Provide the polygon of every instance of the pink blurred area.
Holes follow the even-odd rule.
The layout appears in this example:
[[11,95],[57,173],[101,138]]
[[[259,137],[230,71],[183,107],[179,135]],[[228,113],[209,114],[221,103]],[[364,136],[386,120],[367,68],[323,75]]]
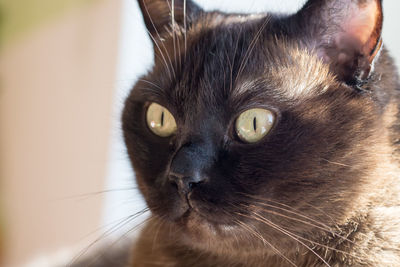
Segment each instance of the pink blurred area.
[[100,0],[66,12],[27,32],[18,39],[4,45],[1,51],[0,73],[0,163],[2,220],[1,229],[3,266],[19,266],[31,259],[42,254],[55,252],[56,249],[82,243],[89,243],[91,238],[84,238],[100,225],[103,199],[99,197],[84,198],[77,195],[102,190],[106,173],[113,97],[113,84],[115,79],[120,28],[121,0]]

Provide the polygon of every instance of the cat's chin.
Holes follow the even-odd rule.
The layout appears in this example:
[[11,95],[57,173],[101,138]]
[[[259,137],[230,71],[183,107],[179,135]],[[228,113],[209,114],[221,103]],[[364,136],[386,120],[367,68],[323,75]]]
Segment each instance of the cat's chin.
[[[232,256],[232,252],[234,251],[244,257],[247,256],[256,256],[265,253],[265,244],[260,243],[258,247],[258,242],[248,238],[249,233],[243,230],[240,226],[217,221],[201,214],[192,209],[188,209],[182,217],[172,223],[180,230],[176,231],[173,231],[174,236],[170,239],[177,238],[179,243],[198,250],[218,255]],[[216,219],[219,215],[215,215]]]
[[238,228],[237,226],[220,221],[203,215],[195,210],[190,208],[177,220],[175,222],[181,230],[183,235],[191,240],[191,242],[202,242],[220,238],[232,236]]

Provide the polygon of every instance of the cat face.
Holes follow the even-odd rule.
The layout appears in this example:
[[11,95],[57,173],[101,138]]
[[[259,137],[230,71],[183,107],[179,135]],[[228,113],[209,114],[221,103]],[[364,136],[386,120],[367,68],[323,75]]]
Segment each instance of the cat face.
[[[137,82],[126,102],[123,118],[124,137],[140,190],[154,215],[177,228],[182,239],[194,246],[213,247],[251,242],[247,239],[240,238],[240,234],[261,233],[270,241],[284,243],[287,236],[281,229],[289,229],[292,234],[305,236],[319,231],[323,228],[345,223],[363,196],[370,172],[376,163],[371,154],[375,143],[379,143],[380,109],[376,99],[364,91],[373,90],[378,81],[372,70],[373,62],[380,47],[381,5],[379,1],[309,1],[299,13],[291,16],[259,15],[233,15],[216,12],[206,13],[190,1],[175,1],[174,12],[170,12],[171,1],[162,0],[139,1],[155,48],[155,64],[153,70]],[[327,13],[334,5],[338,13]],[[379,101],[386,101],[382,93]]]

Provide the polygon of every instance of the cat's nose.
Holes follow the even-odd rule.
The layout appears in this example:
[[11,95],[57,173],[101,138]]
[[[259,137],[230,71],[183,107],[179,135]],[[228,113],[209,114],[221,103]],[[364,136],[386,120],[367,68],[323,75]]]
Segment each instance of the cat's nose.
[[178,150],[171,163],[168,178],[170,182],[176,186],[181,195],[186,195],[200,184],[206,182],[207,178],[206,174],[206,170],[210,167],[214,160],[212,147],[210,144],[203,142],[199,142],[195,143],[191,142],[184,145]]
[[176,186],[178,191],[181,196],[186,197],[186,195],[190,192],[198,185],[204,182],[206,180],[199,174],[201,173],[196,172],[189,176],[173,172],[170,172],[169,177],[169,182]]

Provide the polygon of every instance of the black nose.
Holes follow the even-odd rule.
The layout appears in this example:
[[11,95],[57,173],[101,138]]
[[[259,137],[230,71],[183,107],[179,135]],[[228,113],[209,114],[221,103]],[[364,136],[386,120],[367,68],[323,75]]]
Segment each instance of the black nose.
[[177,187],[178,191],[181,195],[185,197],[188,193],[192,191],[193,188],[202,183],[206,180],[198,173],[194,173],[194,174],[190,176],[186,176],[184,175],[171,172],[169,176],[169,181]]
[[207,143],[187,143],[186,145],[182,146],[176,154],[171,164],[168,178],[170,182],[176,186],[181,196],[186,196],[190,192],[197,186],[202,183],[206,182],[207,178],[205,173],[207,169],[213,161],[212,152]]

